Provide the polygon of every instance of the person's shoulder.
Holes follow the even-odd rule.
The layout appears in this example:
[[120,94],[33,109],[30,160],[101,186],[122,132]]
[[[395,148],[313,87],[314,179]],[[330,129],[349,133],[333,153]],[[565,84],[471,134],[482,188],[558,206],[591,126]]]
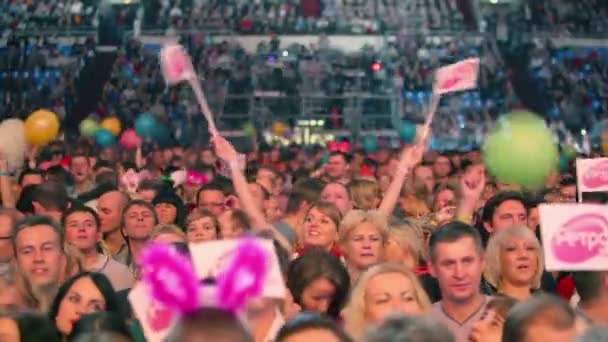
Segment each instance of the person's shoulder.
[[122,273],[125,272],[130,275],[132,275],[128,266],[112,258],[109,258],[108,264],[107,268],[112,272]]

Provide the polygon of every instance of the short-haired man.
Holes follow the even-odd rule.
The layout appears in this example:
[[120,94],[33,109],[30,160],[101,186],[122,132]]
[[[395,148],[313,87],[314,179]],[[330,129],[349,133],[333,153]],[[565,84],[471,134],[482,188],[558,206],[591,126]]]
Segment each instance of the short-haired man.
[[479,320],[490,297],[483,295],[480,290],[480,285],[484,265],[483,248],[480,235],[476,229],[461,222],[455,221],[439,228],[430,238],[430,272],[438,281],[442,296],[442,300],[434,304],[432,309],[433,315],[451,331],[458,342],[467,342],[473,324]]
[[85,259],[84,268],[89,271],[102,273],[106,275],[111,282],[116,291],[131,288],[135,280],[133,276],[126,266],[116,261],[110,257],[99,253],[98,244],[102,238],[102,233],[100,229],[100,219],[96,212],[91,208],[84,206],[79,206],[68,209],[64,215],[62,221],[65,231],[65,236],[66,242],[77,248],[83,255]]
[[526,204],[523,196],[519,192],[513,191],[504,191],[498,193],[488,200],[483,209],[482,218],[484,229],[490,234],[497,230],[515,226],[527,226],[528,213],[526,208]]
[[129,198],[122,192],[114,190],[106,193],[100,196],[97,202],[97,211],[100,221],[100,226],[103,239],[102,248],[105,254],[110,256],[120,263],[126,264],[128,255],[128,247],[121,232],[122,215],[123,211],[129,200]]
[[151,237],[154,228],[158,223],[158,218],[152,204],[142,200],[132,200],[127,204],[122,213],[122,235],[126,238],[129,251],[126,264],[132,273],[136,274],[138,270],[138,261],[140,253],[148,243]]
[[226,210],[226,196],[222,187],[218,184],[213,183],[209,183],[200,188],[196,196],[197,200],[197,207],[206,209],[213,213],[214,215],[219,216]]
[[54,219],[56,221],[60,223],[63,212],[70,206],[70,200],[64,185],[60,183],[52,181],[47,181],[36,186],[33,192],[32,204],[36,215],[45,215]]
[[350,169],[350,158],[347,154],[340,152],[334,152],[329,155],[328,161],[325,168],[326,174],[330,182],[338,182],[343,184],[347,184],[350,179],[349,173]]
[[58,223],[49,217],[45,216],[34,215],[24,219],[16,223],[13,231],[12,240],[16,263],[20,272],[35,291],[43,295],[45,301],[50,301],[55,294],[62,276],[62,271],[66,266],[66,258],[63,250],[64,242],[63,229]]
[[452,171],[452,164],[448,156],[444,155],[438,155],[433,162],[432,166],[435,177],[436,182],[441,183],[446,185],[448,178]]
[[36,185],[40,184],[44,182],[44,171],[37,169],[26,169],[21,172],[18,178],[18,184],[20,189],[24,188],[31,185]]
[[578,306],[578,310],[591,321],[596,324],[604,325],[608,325],[608,272],[602,271],[580,271],[578,272],[573,272],[573,277],[576,289],[580,299]]
[[523,342],[567,341],[574,341],[576,336],[576,316],[574,311],[563,299],[549,295],[539,295],[533,297],[526,301],[516,304],[509,312],[505,321],[503,331],[502,342],[509,342],[514,341]]
[[292,191],[288,199],[285,214],[282,220],[275,225],[276,229],[293,245],[295,245],[297,238],[297,228],[303,223],[307,213],[311,206],[318,198],[319,194],[313,194],[303,191]]
[[92,171],[90,163],[89,156],[82,154],[72,156],[70,163],[70,169],[72,176],[74,180],[74,185],[69,190],[69,194],[73,197],[83,194],[92,190],[96,187],[92,179]]

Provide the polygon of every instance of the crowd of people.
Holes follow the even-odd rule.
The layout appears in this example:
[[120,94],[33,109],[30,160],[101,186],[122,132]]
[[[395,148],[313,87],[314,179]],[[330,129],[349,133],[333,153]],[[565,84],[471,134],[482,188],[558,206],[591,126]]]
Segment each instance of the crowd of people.
[[[602,33],[603,1],[587,0],[561,8],[551,1],[525,2],[519,10],[487,16],[491,34],[472,37],[398,36],[382,49],[366,48],[351,54],[333,49],[322,35],[317,46],[281,47],[278,36],[260,44],[255,54],[232,42],[215,42],[213,36],[195,33],[180,37],[191,56],[213,110],[217,115],[220,134],[208,133],[196,101],[187,86],[168,87],[158,67],[158,47],[131,38],[122,45],[92,118],[117,117],[125,130],[141,112],[148,112],[167,127],[172,138],[154,144],[140,143],[133,149],[95,145],[95,138],[58,139],[42,147],[28,149],[24,165],[15,168],[7,146],[0,146],[0,341],[152,341],[146,318],[136,310],[132,294],[147,283],[143,256],[152,246],[165,245],[196,264],[200,248],[217,241],[249,241],[248,236],[272,243],[273,259],[278,260],[280,298],[263,295],[250,301],[240,312],[230,312],[206,299],[199,307],[181,316],[164,341],[361,341],[370,342],[411,341],[596,341],[608,339],[607,271],[547,271],[540,231],[539,205],[546,203],[608,203],[604,193],[578,193],[574,165],[564,165],[547,177],[545,187],[533,191],[496,179],[487,169],[478,146],[497,116],[521,105],[512,86],[513,69],[503,26],[512,20],[542,30]],[[379,97],[396,97],[404,119],[421,122],[430,98],[433,69],[469,57],[481,57],[479,89],[448,97],[440,104],[432,135],[453,137],[457,142],[449,148],[428,148],[429,142],[418,140],[395,147],[379,144],[372,152],[355,142],[336,141],[328,146],[269,145],[252,138],[252,149],[239,151],[221,132],[242,127],[243,121],[224,121],[222,113],[257,113],[244,98],[260,92],[277,92],[283,99],[265,110],[277,120],[296,117],[305,96],[318,93],[328,97],[320,112],[342,113],[345,119],[332,121],[326,128],[342,128],[348,118],[346,102],[333,99],[353,91]],[[430,28],[462,28],[455,0],[410,1],[405,5],[393,0],[365,1],[301,1],[164,1],[147,2],[143,17],[166,29],[214,25],[246,32],[340,32],[344,29],[362,33],[381,31],[408,15],[422,15]],[[0,116],[4,118],[23,117],[39,107],[48,109],[69,120],[77,96],[76,79],[96,54],[94,39],[87,38],[65,47],[48,38],[12,38],[0,52]],[[537,83],[548,109],[547,118],[575,131],[596,126],[608,111],[608,54],[601,48],[563,48],[538,39],[525,50],[530,56],[524,70]],[[0,2],[0,28],[7,30],[94,25],[97,5],[87,1],[10,1]],[[380,102],[362,99],[365,114],[392,110]],[[220,280],[208,275],[199,278],[201,291],[216,286]],[[463,150],[461,137],[476,140]]]
[[[252,33],[315,34],[324,33],[369,34],[400,31],[404,29],[409,32],[432,31],[456,31],[479,26],[495,29],[502,25],[516,25],[520,29],[564,35],[598,35],[607,33],[602,21],[608,10],[605,3],[600,0],[589,0],[572,3],[564,0],[556,1],[524,1],[514,4],[499,5],[482,3],[469,9],[475,11],[467,24],[457,0],[412,0],[406,1],[384,0],[363,1],[359,0],[263,0],[253,2],[244,0],[156,0],[142,2],[141,6],[135,2],[135,7],[142,8],[143,12],[139,19],[143,28],[148,30],[185,29],[202,29],[230,30],[244,34]],[[6,32],[16,30],[59,29],[86,30],[95,27],[102,7],[98,1],[82,0],[59,1],[55,0],[34,1],[22,0],[2,0],[1,5],[0,29]],[[133,13],[125,7],[118,14],[119,23],[125,23],[129,17],[133,18]]]
[[[193,56],[214,111],[218,116],[220,129],[240,129],[249,118],[259,115],[292,121],[302,115],[336,113],[342,120],[328,122],[327,128],[340,129],[349,114],[343,96],[353,93],[366,93],[360,103],[362,116],[384,114],[388,119],[393,113],[415,122],[421,122],[425,107],[430,100],[434,69],[475,55],[482,59],[478,89],[450,97],[442,102],[435,128],[436,135],[457,139],[484,134],[497,116],[518,105],[517,97],[510,82],[510,69],[505,65],[500,43],[493,37],[448,40],[431,37],[404,37],[388,43],[385,49],[379,50],[369,47],[355,53],[346,53],[320,43],[317,47],[297,45],[281,48],[278,38],[262,42],[255,53],[248,53],[235,42],[214,42],[213,37],[195,34],[183,36],[183,42]],[[553,122],[561,122],[576,134],[602,120],[607,107],[608,56],[604,48],[559,48],[547,41],[530,45],[528,51],[531,56],[527,69],[539,89],[546,112],[542,113]],[[91,39],[65,48],[41,39],[32,42],[17,40],[7,46],[1,60],[3,66],[0,110],[3,117],[28,114],[37,107],[50,108],[62,117],[71,112],[76,96],[75,81],[84,63],[95,54]],[[151,110],[173,124],[173,133],[188,125],[197,126],[200,116],[191,92],[183,87],[167,88],[158,69],[158,46],[146,45],[136,40],[129,40],[120,51],[111,76],[94,116],[116,115],[129,124],[138,113]],[[262,92],[275,92],[279,95],[255,108],[250,98]],[[317,106],[305,107],[307,97],[326,96]],[[393,128],[390,120],[385,120],[377,129]]]
[[[183,341],[206,339],[221,341],[296,341],[321,337],[326,341],[540,341],[551,336],[568,341],[585,334],[606,334],[598,327],[607,322],[605,272],[546,272],[537,210],[540,203],[575,203],[576,187],[572,170],[552,174],[543,190],[525,193],[518,185],[500,182],[487,173],[479,152],[441,154],[416,144],[394,149],[383,148],[371,155],[353,147],[349,150],[308,149],[297,146],[250,152],[242,159],[229,140],[215,135],[205,149],[174,146],[126,153],[114,147],[96,149],[84,141],[73,147],[57,141],[42,149],[29,152],[25,167],[13,175],[6,160],[0,160],[0,192],[2,197],[0,255],[0,303],[2,332],[20,341],[90,341],[105,337],[123,341],[143,341],[141,317],[135,316],[127,295],[142,278],[141,254],[152,244],[170,244],[182,252],[210,241],[255,236],[273,240],[287,294],[281,301],[267,299],[247,308],[242,319],[214,307],[204,307],[183,317],[168,340]],[[174,172],[194,172],[201,177],[177,177]],[[586,196],[585,201],[605,201],[601,196]]]

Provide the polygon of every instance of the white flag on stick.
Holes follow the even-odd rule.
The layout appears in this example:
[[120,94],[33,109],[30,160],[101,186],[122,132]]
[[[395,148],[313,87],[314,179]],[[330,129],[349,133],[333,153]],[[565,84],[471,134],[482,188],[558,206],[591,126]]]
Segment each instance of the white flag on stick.
[[437,69],[435,77],[434,93],[440,95],[448,93],[466,90],[474,88],[477,86],[477,82],[480,62],[479,58],[471,58]]
[[177,44],[169,44],[162,47],[160,54],[161,71],[165,79],[168,84],[177,84],[183,81],[188,81],[193,90],[198,101],[202,112],[208,123],[209,131],[213,137],[219,134],[214,122],[213,115],[209,107],[205,96],[197,76],[190,57],[182,46]]

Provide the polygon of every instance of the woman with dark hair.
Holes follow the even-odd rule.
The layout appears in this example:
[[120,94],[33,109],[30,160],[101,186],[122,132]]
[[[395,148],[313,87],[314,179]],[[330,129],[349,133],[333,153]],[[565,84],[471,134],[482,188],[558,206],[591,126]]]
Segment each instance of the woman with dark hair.
[[72,277],[61,285],[49,311],[49,318],[54,321],[58,329],[63,336],[67,336],[71,333],[74,326],[80,319],[82,315],[86,314],[102,312],[110,312],[120,314],[120,310],[118,302],[115,296],[115,292],[108,278],[104,274],[89,272],[82,272]]
[[184,223],[186,216],[186,208],[181,198],[175,192],[165,190],[155,196],[152,202],[158,217],[161,224],[175,224],[184,230]]
[[305,254],[292,261],[289,267],[287,275],[287,285],[293,297],[295,302],[301,306],[303,310],[317,312],[328,315],[334,318],[338,318],[342,309],[346,303],[350,287],[350,278],[346,269],[340,260],[331,253],[319,248],[315,248],[310,250]]
[[20,313],[20,314],[13,316],[0,317],[0,340],[4,341],[37,342],[41,341],[46,342],[61,342],[60,335],[55,326],[46,316],[32,313]]
[[74,326],[67,339],[68,342],[74,341],[86,336],[101,333],[111,333],[114,337],[119,337],[121,341],[131,341],[133,340],[130,332],[124,320],[121,316],[114,313],[104,312],[97,312],[99,313],[88,314],[82,317]]

